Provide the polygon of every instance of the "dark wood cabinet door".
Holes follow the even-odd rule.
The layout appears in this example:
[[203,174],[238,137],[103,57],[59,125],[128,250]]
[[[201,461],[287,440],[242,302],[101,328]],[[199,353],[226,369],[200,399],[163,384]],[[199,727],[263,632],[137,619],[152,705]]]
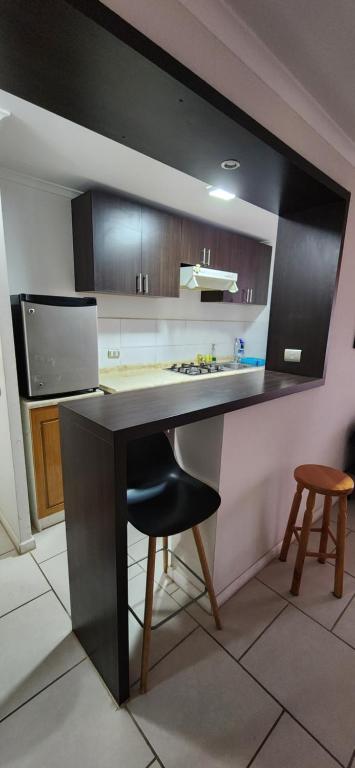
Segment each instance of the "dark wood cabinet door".
[[221,241],[219,228],[205,222],[187,218],[182,219],[182,264],[194,265],[198,263],[213,268],[223,269],[223,242]]
[[224,246],[223,250],[226,255],[224,268],[238,274],[238,292],[234,294],[227,291],[223,292],[203,292],[201,298],[203,302],[243,303],[265,305],[267,304],[271,259],[271,246],[265,245],[245,236],[225,230],[223,236]]
[[152,296],[173,297],[179,297],[179,275],[181,255],[181,219],[167,212],[151,208],[142,207],[142,268],[144,293]]
[[137,294],[137,277],[141,272],[142,235],[141,230],[141,208],[140,204],[112,195],[99,192],[93,192],[92,198],[93,240],[95,291],[113,292],[124,294]]

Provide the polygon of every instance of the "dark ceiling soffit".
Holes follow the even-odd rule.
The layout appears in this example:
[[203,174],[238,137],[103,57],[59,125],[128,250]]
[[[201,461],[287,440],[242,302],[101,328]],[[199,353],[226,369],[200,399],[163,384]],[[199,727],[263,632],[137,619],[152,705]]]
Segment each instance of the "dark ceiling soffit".
[[194,92],[237,123],[285,157],[303,171],[346,200],[350,199],[350,192],[340,185],[330,177],[299,154],[242,110],[227,98],[146,36],[109,8],[97,0],[63,0],[69,5],[75,8],[97,23],[107,31],[132,48]]

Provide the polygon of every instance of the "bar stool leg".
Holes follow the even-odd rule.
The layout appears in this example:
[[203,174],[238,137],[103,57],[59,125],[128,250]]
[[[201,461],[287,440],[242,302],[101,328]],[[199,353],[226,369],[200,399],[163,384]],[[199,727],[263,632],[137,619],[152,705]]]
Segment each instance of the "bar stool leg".
[[167,575],[168,571],[168,537],[163,537],[163,565],[164,571]]
[[[320,540],[319,553],[327,553],[328,536],[328,532],[330,523],[330,518],[332,503],[332,496],[325,496],[324,502],[323,513],[322,530]],[[323,564],[327,561],[325,556],[318,556],[318,562]]]
[[339,501],[339,508],[337,520],[337,534],[336,557],[334,589],[334,595],[339,598],[341,598],[343,594],[344,561],[347,512],[347,496],[340,496]]
[[203,574],[210,601],[213,614],[217,630],[218,629],[222,629],[221,620],[220,622],[219,612],[214,590],[210,573],[204,548],[200,532],[198,526],[194,526],[192,529],[196,546],[198,553]]
[[312,524],[312,516],[315,502],[316,494],[314,491],[309,491],[300,537],[300,541],[294,570],[292,585],[290,590],[292,594],[298,596],[300,585],[306,552],[310,529]]
[[144,694],[147,690],[147,682],[149,666],[149,657],[151,633],[153,602],[155,565],[156,549],[156,537],[149,537],[148,554],[146,585],[145,608],[144,618],[143,641],[141,664],[141,673],[140,690]]
[[297,484],[297,488],[294,497],[286,529],[282,546],[279,558],[282,561],[286,561],[290,544],[292,539],[293,529],[294,525],[295,525],[301,502],[302,496],[303,487],[301,484]]

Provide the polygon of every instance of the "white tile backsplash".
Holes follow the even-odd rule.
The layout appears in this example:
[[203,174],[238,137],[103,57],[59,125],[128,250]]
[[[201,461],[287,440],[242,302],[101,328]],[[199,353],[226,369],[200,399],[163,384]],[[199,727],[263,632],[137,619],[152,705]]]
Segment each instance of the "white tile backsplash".
[[[99,318],[99,353],[100,367],[113,367],[118,365],[151,364],[162,362],[185,360],[193,360],[198,353],[207,354],[211,352],[211,344],[215,343],[217,358],[232,356],[235,336],[245,338],[247,356],[265,357],[268,326],[268,311],[255,318],[235,321],[213,320],[184,320],[137,318]],[[108,359],[107,354],[109,348],[120,349],[120,359]]]

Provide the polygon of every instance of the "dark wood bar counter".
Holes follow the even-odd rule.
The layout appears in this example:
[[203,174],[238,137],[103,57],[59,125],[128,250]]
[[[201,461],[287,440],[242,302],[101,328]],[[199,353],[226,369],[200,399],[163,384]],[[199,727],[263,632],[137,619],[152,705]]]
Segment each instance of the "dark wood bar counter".
[[73,629],[117,701],[122,704],[129,696],[127,561],[126,452],[127,442],[143,435],[188,424],[322,385],[324,380],[262,370],[237,375],[183,384],[172,385],[68,402],[60,407],[60,420],[70,587]]

